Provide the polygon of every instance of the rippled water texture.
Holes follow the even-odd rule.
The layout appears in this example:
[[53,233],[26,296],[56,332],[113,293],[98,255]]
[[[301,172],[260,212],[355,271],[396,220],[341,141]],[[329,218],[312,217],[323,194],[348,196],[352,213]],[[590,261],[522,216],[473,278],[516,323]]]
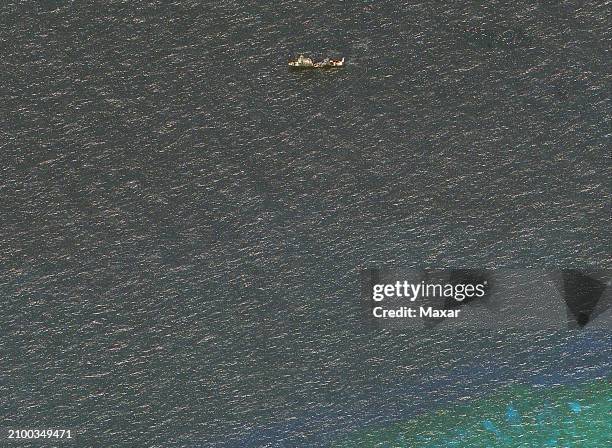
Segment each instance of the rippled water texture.
[[[6,1],[0,5],[1,90],[0,167],[0,355],[0,415],[3,426],[76,428],[80,446],[231,447],[320,447],[361,428],[398,422],[512,384],[577,384],[610,376],[612,343],[610,333],[461,333],[400,334],[368,331],[356,311],[360,267],[610,267],[609,56],[609,9],[603,1],[457,2],[134,2],[112,0],[101,3]],[[285,62],[301,51],[320,57],[346,56],[347,68],[333,73],[289,73]]]
[[333,445],[335,448],[390,447],[483,447],[589,447],[596,448],[607,446],[610,441],[612,390],[611,383],[607,380],[577,387],[527,388],[517,387],[506,390],[501,394],[491,398],[441,410],[432,415],[428,415],[402,424],[397,424],[384,429],[364,430],[351,438]]

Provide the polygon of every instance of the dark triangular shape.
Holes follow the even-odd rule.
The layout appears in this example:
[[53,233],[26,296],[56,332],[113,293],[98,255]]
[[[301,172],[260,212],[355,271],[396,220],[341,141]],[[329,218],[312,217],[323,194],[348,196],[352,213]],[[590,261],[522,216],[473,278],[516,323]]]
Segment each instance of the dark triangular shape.
[[[577,270],[569,269],[562,271],[563,287],[564,299],[567,307],[568,317],[570,327],[578,328],[582,328],[595,316],[594,312],[603,293],[608,284],[590,276]],[[597,315],[605,310],[598,309]]]

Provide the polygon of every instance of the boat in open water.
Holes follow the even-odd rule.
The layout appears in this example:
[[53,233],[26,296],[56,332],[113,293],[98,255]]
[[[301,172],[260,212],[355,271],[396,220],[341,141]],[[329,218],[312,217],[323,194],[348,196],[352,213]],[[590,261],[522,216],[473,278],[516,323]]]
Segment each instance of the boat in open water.
[[287,63],[290,69],[330,69],[341,68],[345,66],[345,58],[340,59],[336,59],[326,58],[322,61],[318,62],[313,61],[313,59],[300,54],[297,59],[291,60]]

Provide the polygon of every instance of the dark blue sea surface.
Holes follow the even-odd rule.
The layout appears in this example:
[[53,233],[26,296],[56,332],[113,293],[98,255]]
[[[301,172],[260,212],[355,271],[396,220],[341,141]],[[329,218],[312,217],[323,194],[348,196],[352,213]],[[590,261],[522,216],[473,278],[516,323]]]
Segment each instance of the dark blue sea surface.
[[[0,414],[3,428],[74,428],[78,447],[317,447],[362,426],[395,421],[455,400],[466,400],[511,383],[558,384],[607,377],[612,372],[611,332],[434,332],[409,334],[368,330],[357,310],[360,269],[368,265],[407,268],[458,266],[496,268],[611,267],[610,184],[610,11],[606,1],[348,2],[110,1],[91,4],[64,1],[4,2],[0,6],[1,91],[0,164]],[[286,70],[287,60],[302,52],[317,57],[347,57],[345,70],[295,73]]]

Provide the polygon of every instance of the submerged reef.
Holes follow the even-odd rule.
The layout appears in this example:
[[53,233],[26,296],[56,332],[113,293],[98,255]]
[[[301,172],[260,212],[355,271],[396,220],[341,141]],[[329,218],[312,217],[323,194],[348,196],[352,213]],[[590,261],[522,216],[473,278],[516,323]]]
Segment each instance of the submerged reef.
[[406,421],[373,428],[364,428],[332,444],[332,448],[377,448],[492,447],[567,447],[598,448],[609,445],[612,438],[612,379],[608,378],[579,385],[567,386],[512,386],[484,398],[476,399],[467,404],[453,405]]

